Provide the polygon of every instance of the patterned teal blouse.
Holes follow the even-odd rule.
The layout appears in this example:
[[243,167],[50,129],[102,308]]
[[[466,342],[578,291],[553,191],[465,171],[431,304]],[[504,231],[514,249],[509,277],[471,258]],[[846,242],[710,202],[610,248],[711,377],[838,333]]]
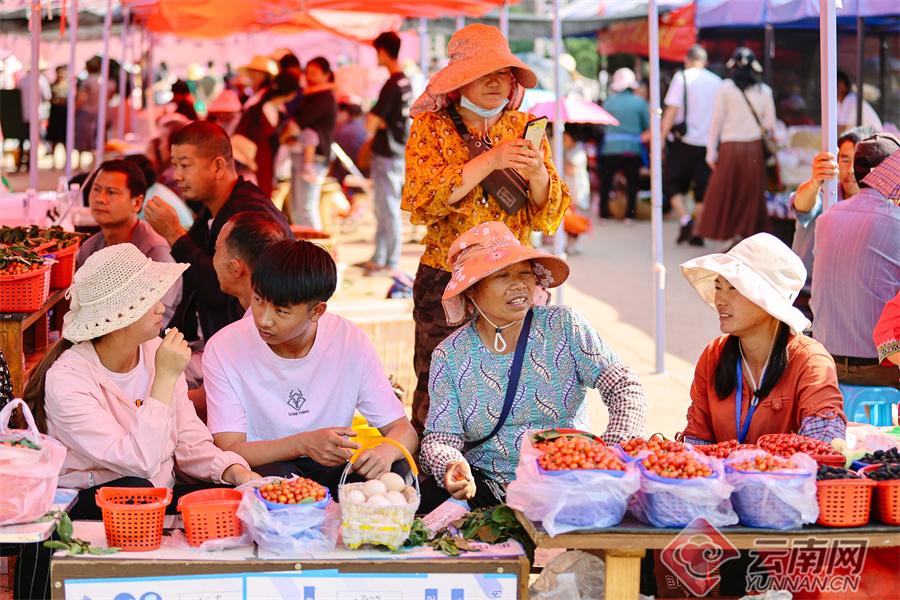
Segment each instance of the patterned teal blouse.
[[[609,425],[602,437],[609,445],[643,433],[647,400],[634,372],[622,363],[581,315],[564,306],[535,307],[518,390],[508,419],[497,435],[464,455],[469,464],[504,485],[513,480],[523,436],[527,430],[560,427],[584,428],[588,422],[585,398],[587,387],[598,388],[609,411]],[[463,459],[464,442],[477,440],[491,433],[502,411],[513,354],[498,355],[485,347],[478,335],[473,321],[457,330],[437,347],[432,357],[429,386],[430,405],[420,459],[426,471],[433,473],[442,486],[447,463]]]

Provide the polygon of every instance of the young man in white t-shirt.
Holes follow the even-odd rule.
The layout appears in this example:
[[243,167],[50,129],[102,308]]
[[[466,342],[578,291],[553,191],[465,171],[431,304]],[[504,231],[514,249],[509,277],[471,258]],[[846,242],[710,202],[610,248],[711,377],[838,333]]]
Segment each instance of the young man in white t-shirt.
[[[693,235],[693,222],[701,214],[703,198],[711,171],[706,162],[706,147],[716,93],[721,83],[721,78],[707,69],[708,58],[705,49],[699,45],[694,45],[688,51],[685,62],[685,68],[674,75],[664,102],[666,107],[661,122],[662,139],[667,141],[663,180],[664,194],[669,199],[681,225],[677,243],[687,242],[692,245],[703,246],[703,239]],[[684,195],[693,187],[695,203],[694,215],[688,214],[684,202]],[[676,125],[681,125],[680,137],[668,136]]]
[[[335,290],[337,279],[335,263],[327,251],[309,242],[286,240],[270,245],[252,273],[253,293],[250,306],[253,318],[240,320],[222,329],[207,342],[203,360],[209,427],[218,446],[241,454],[260,475],[286,476],[294,473],[309,477],[330,488],[334,497],[340,476],[352,452],[358,448],[351,425],[356,409],[384,435],[397,441],[414,454],[418,439],[367,335],[350,321],[326,311],[326,303]],[[399,471],[406,464],[397,448],[384,444],[364,451],[355,465],[355,476],[370,479],[391,470],[395,462]]]

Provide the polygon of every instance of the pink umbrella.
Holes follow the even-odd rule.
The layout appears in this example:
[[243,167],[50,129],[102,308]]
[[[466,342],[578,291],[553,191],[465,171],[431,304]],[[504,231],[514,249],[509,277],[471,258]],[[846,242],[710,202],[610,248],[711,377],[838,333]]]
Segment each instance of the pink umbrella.
[[[594,124],[619,125],[619,121],[609,113],[599,106],[591,102],[575,97],[565,97],[562,104],[562,121],[570,123],[587,123]],[[537,116],[545,116],[552,122],[557,122],[556,101],[549,101],[535,104],[528,111]]]

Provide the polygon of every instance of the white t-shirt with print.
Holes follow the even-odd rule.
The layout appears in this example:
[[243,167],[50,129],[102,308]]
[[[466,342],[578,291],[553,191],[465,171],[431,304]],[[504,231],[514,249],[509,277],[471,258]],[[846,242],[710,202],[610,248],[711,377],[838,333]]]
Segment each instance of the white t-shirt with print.
[[355,409],[359,411],[373,427],[382,427],[404,416],[404,409],[394,392],[371,342],[365,333],[351,322],[337,315],[325,313],[319,321],[315,342],[305,358],[289,359],[276,355],[260,336],[252,318],[244,318],[221,329],[206,344],[203,360],[204,385],[207,399],[208,427],[212,433],[234,432],[245,433],[247,441],[273,440],[294,434],[325,428],[351,426]]

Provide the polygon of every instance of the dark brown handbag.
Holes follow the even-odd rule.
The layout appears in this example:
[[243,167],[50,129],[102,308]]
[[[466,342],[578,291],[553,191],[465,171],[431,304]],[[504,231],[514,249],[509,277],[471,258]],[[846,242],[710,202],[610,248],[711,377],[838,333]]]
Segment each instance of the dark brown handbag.
[[[485,179],[480,182],[485,198],[489,195],[495,199],[508,214],[515,214],[527,203],[530,189],[527,180],[515,170],[507,168],[494,170]],[[492,147],[489,139],[480,139],[473,136],[465,125],[455,106],[451,103],[447,109],[450,116],[458,133],[465,141],[469,152],[469,160],[491,149]]]

